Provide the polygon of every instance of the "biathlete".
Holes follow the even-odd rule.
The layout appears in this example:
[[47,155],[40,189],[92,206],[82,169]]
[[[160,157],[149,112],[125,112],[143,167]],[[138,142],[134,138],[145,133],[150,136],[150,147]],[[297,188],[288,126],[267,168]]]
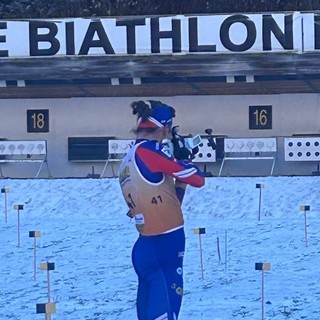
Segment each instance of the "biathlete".
[[136,140],[121,163],[119,171],[119,180],[123,195],[129,209],[128,215],[134,219],[139,236],[132,250],[132,262],[138,277],[137,308],[137,315],[139,320],[177,320],[182,302],[183,290],[183,261],[185,246],[184,221],[181,206],[186,186],[202,187],[205,182],[203,173],[192,163],[175,159],[161,142],[170,137],[175,110],[171,107],[160,102],[152,101],[137,101],[132,103],[133,114],[137,116]]

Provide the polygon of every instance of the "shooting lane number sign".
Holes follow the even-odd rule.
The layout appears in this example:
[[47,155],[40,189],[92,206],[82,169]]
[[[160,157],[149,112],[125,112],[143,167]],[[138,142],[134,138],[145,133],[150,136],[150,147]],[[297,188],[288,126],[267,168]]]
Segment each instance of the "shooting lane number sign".
[[49,110],[47,109],[36,109],[32,110],[27,110],[27,131],[28,133],[39,132],[49,132]]
[[259,129],[257,130],[266,129],[272,129],[272,106],[270,105],[267,105],[263,106],[249,106],[249,128],[250,130]]

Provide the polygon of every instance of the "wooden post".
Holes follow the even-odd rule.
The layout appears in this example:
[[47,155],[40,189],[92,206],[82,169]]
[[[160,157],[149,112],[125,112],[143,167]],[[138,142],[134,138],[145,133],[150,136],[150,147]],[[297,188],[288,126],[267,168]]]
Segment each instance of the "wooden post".
[[299,211],[303,211],[304,217],[304,226],[305,242],[305,246],[308,247],[308,242],[307,225],[307,211],[310,211],[310,205],[300,205],[299,209],[301,210]]
[[20,210],[23,210],[24,208],[24,206],[19,204],[18,205],[14,205],[14,209],[17,210],[18,216],[18,227],[17,225],[18,231],[17,229],[18,235],[18,242],[17,240],[18,244],[17,244],[19,248],[20,244]]
[[199,242],[200,252],[200,256],[201,272],[201,279],[205,279],[204,278],[203,261],[202,248],[202,246],[201,235],[199,232]]
[[4,203],[5,219],[5,223],[7,223],[7,210],[8,212],[7,207],[7,193],[11,192],[10,191],[10,190],[11,189],[7,188],[3,187],[5,188],[1,188],[1,193],[5,194],[4,195]]
[[34,238],[34,280],[36,280],[36,270],[37,260],[36,262],[37,258],[37,243],[36,239],[39,237],[41,237],[41,231],[29,231],[29,236],[30,238]]
[[261,271],[262,277],[261,295],[262,310],[261,319],[264,320],[264,285],[264,275],[265,271],[267,271],[271,269],[271,267],[270,263],[255,263],[255,270],[257,270]]
[[[47,286],[48,290],[47,291],[48,302],[50,305],[51,299],[51,293],[50,276],[50,271],[56,270],[55,269],[55,264],[53,263],[47,262],[43,262],[45,263],[41,263],[40,266],[41,270],[46,270],[47,272]],[[53,312],[46,312],[45,315],[45,319],[47,320],[51,320],[51,313]]]

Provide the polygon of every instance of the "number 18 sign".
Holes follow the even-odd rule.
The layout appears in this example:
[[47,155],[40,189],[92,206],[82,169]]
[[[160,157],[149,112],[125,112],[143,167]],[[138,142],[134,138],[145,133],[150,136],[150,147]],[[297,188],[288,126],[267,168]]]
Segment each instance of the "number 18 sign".
[[36,109],[32,110],[27,110],[27,132],[49,132],[49,110],[47,109]]

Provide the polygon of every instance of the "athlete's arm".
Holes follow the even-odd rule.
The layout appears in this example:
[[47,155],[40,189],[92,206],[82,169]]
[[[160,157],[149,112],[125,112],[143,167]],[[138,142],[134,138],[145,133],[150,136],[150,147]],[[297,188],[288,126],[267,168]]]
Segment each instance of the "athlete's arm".
[[136,155],[150,171],[155,172],[161,172],[171,176],[175,178],[179,181],[192,186],[197,187],[201,187],[204,185],[205,181],[203,174],[195,165],[181,161],[178,161],[166,153],[164,147],[160,144],[151,141],[142,144],[138,147],[136,151]]

